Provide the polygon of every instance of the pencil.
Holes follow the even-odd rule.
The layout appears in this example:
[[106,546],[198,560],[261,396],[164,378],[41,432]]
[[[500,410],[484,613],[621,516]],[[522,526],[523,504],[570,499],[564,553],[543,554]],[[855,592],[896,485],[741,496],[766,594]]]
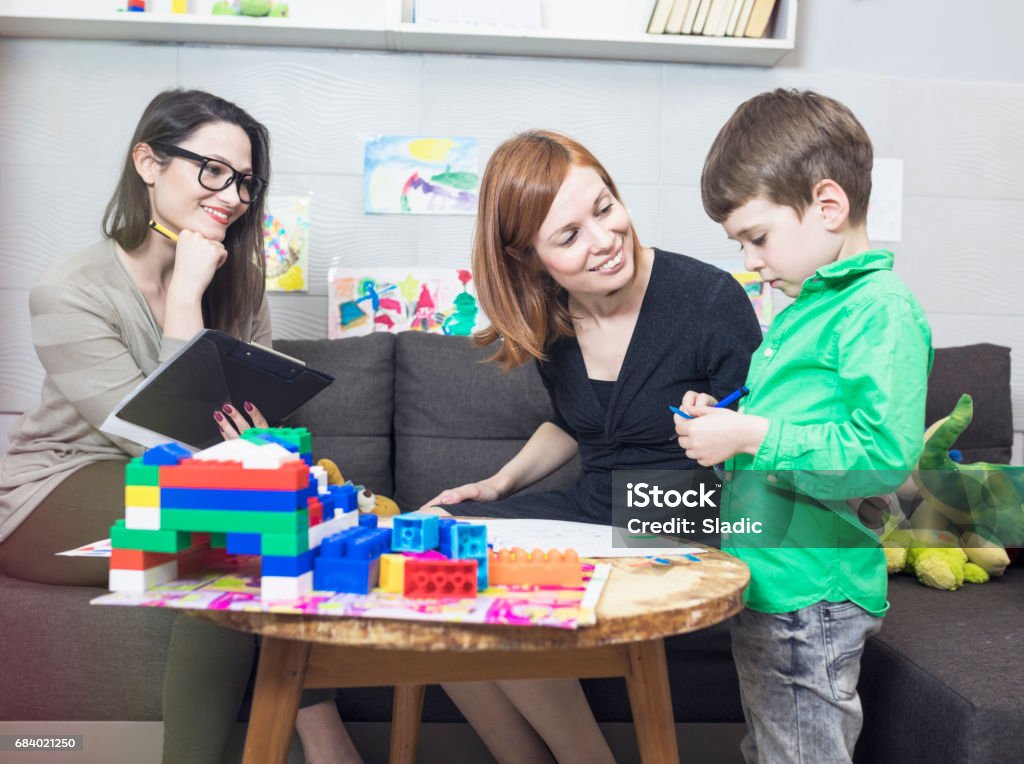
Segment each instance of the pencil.
[[157,223],[153,220],[150,220],[148,224],[150,228],[172,241],[178,241],[178,236],[167,228]]

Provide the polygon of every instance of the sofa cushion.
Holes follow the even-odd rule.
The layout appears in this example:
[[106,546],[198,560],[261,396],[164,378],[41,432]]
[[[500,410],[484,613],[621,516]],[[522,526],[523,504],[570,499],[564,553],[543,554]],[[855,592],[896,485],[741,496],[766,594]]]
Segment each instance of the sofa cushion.
[[177,612],[154,608],[91,606],[88,601],[107,592],[100,588],[37,584],[0,575],[0,645],[2,652],[0,719],[25,721],[42,720],[84,721],[161,721],[163,675],[171,624]]
[[[474,347],[469,338],[408,332],[397,335],[395,394],[395,465],[396,499],[403,510],[415,509],[447,488],[489,477],[515,454],[540,424],[551,416],[550,401],[534,364],[529,363],[505,375],[495,363],[484,363],[494,350]],[[569,488],[578,474],[578,464],[575,460],[530,488],[528,492]]]
[[967,585],[952,593],[924,587],[911,577],[899,576],[890,580],[890,607],[880,634],[870,639],[865,649],[859,688],[866,719],[854,759],[865,764],[881,764],[911,761],[977,763],[1020,761],[1024,758],[1024,652],[1020,643],[1024,628],[1024,571],[1014,569],[984,585]]
[[1009,348],[985,343],[971,345],[936,349],[928,390],[926,420],[929,425],[950,413],[963,392],[970,394],[974,402],[974,416],[971,424],[959,438],[955,446],[963,453],[965,463],[980,461],[1010,463],[1013,437],[1013,424],[1010,387],[1011,365]]
[[393,494],[391,433],[394,408],[394,360],[395,334],[375,333],[370,335],[339,340],[282,340],[275,342],[275,349],[303,360],[308,366],[333,375],[336,381],[292,415],[288,424],[307,427],[313,435],[314,459],[329,458],[336,462],[345,477],[382,495],[389,496]]

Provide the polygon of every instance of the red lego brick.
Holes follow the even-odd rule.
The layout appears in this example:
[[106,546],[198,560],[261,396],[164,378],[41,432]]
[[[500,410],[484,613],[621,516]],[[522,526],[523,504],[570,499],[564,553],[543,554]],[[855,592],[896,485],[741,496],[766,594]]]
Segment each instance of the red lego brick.
[[160,486],[168,488],[274,490],[301,490],[309,486],[309,466],[301,460],[287,462],[277,469],[244,469],[240,462],[202,461],[193,459],[176,466],[161,466],[159,475]]
[[173,553],[153,552],[138,550],[115,548],[111,550],[110,569],[141,571],[156,567],[179,558],[182,553]]
[[546,586],[557,586],[573,588],[582,587],[582,567],[576,552],[571,549],[561,552],[552,549],[546,553],[536,548],[531,554],[518,547],[511,550],[505,549],[489,554],[489,585]]
[[309,497],[307,501],[309,512],[309,526],[313,527],[323,522],[323,506],[317,497]]
[[416,560],[411,558],[406,560],[404,568],[404,584],[403,593],[406,598],[474,598],[477,594],[477,560]]

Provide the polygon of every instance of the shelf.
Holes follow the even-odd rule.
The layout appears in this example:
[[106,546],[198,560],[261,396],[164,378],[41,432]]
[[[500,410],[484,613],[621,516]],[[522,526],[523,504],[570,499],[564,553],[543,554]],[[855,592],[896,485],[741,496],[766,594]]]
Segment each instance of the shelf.
[[672,35],[622,34],[560,30],[511,31],[463,26],[429,26],[403,22],[399,7],[382,3],[378,9],[346,23],[318,24],[308,20],[109,12],[88,14],[43,12],[36,1],[29,10],[19,0],[0,0],[0,37],[97,40],[306,47],[484,55],[496,55],[765,66],[772,66],[794,48],[798,0],[779,0],[774,23],[775,38],[753,39]]

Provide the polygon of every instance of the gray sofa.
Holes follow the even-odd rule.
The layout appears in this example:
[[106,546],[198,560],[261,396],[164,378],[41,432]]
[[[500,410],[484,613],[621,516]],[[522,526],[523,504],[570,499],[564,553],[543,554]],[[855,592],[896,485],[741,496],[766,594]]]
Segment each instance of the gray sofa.
[[[406,333],[347,339],[279,342],[276,347],[336,376],[336,383],[292,418],[294,424],[308,426],[314,434],[314,453],[335,459],[346,476],[396,500],[405,509],[415,508],[446,487],[486,476],[513,455],[550,409],[535,369],[528,366],[505,376],[465,339]],[[949,593],[930,590],[905,577],[892,580],[891,607],[883,631],[868,644],[860,683],[867,721],[857,751],[858,762],[992,762],[1024,759],[1024,663],[1020,637],[1024,632],[1024,568],[1017,566],[990,584]],[[152,610],[90,607],[87,602],[101,590],[37,585],[0,576],[0,720],[159,720],[162,672],[171,613]],[[929,422],[949,411],[961,391],[975,394],[977,418],[958,444],[967,460],[1009,461],[1012,438],[1009,387],[1009,350],[991,344],[938,350],[929,393]],[[667,647],[677,722],[742,722],[742,711],[725,627],[670,639]],[[584,685],[599,721],[630,721],[625,685],[619,680],[590,680]],[[342,716],[353,721],[389,720],[391,693],[382,688],[341,693]],[[443,694],[431,688],[424,711],[425,721],[455,721],[461,718]],[[579,466],[571,463],[530,490],[569,486]]]

